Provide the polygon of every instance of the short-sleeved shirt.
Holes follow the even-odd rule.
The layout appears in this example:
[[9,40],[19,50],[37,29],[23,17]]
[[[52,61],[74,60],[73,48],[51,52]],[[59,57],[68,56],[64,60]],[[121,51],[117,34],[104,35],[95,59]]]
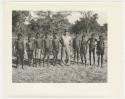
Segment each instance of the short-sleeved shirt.
[[70,45],[71,37],[69,36],[62,36],[62,40],[63,46],[69,46]]
[[91,49],[95,48],[97,39],[95,38],[89,38],[90,43],[89,46],[90,50]]

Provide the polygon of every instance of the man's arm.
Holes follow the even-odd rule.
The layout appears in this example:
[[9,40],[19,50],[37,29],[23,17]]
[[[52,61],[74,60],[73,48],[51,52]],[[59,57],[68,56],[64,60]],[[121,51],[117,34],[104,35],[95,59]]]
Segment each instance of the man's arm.
[[87,41],[87,45],[90,40],[90,37]]
[[72,45],[72,41],[71,36],[69,42],[70,48]]
[[62,37],[60,37],[59,41],[62,45]]
[[79,40],[79,48],[81,48],[81,40]]
[[61,36],[60,40],[59,40],[61,45],[64,46],[63,42],[63,38]]
[[88,46],[86,41],[86,53],[87,55]]
[[26,50],[30,49],[28,47],[28,42],[26,42]]
[[22,44],[23,50],[24,52],[24,41],[22,39]]

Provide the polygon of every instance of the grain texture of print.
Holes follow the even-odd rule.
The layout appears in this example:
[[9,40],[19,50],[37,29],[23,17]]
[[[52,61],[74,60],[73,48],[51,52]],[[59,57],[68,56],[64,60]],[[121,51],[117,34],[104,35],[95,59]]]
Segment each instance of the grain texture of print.
[[34,11],[30,10],[13,10],[12,13],[12,82],[15,83],[107,83],[107,66],[108,58],[107,60],[108,38],[107,40],[108,32],[107,13],[99,11],[84,10],[80,11],[55,11],[47,10],[49,11],[37,10]]

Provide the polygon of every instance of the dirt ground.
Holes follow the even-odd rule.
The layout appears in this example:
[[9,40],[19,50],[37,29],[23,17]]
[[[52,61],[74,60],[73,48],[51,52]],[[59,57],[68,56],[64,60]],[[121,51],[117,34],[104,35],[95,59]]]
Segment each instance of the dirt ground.
[[[55,66],[54,66],[50,64],[48,66],[45,64],[44,68],[41,63],[41,66],[33,67],[31,66],[30,68],[29,66],[25,64],[24,67],[24,69],[21,68],[21,64],[18,68],[16,68],[14,63],[13,62],[12,71],[12,82],[17,83],[106,83],[107,81],[107,60],[105,55],[105,57],[103,67],[103,68],[100,67],[96,65],[91,65],[90,67],[89,62],[88,60],[86,68],[85,65],[80,62],[78,64],[72,61],[70,66],[62,66],[59,64],[58,64]],[[97,65],[97,56],[96,58],[96,63]]]

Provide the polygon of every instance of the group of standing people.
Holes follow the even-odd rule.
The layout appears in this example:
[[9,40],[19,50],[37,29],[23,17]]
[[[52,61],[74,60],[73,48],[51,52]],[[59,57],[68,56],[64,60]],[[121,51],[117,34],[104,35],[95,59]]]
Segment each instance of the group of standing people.
[[[89,49],[89,61],[91,66],[91,56],[93,53],[93,61],[95,65],[95,50],[96,48],[96,52],[98,59],[98,65],[100,65],[100,57],[101,59],[101,68],[103,64],[103,58],[105,46],[103,36],[99,36],[99,40],[96,39],[93,33],[89,39],[86,39],[86,36],[83,32],[82,36],[83,37],[79,36],[77,32],[75,36],[72,40],[71,36],[67,35],[70,33],[66,30],[65,31],[61,37],[57,37],[59,36],[55,33],[54,32],[52,37],[50,37],[49,33],[45,33],[44,37],[42,38],[41,38],[39,33],[36,33],[35,39],[30,35],[28,36],[28,40],[26,43],[26,47],[23,46],[25,46],[23,38],[21,33],[18,34],[17,39],[14,44],[14,48],[16,52],[16,64],[18,68],[19,59],[22,65],[22,69],[23,68],[24,60],[24,50],[26,50],[28,58],[28,62],[29,66],[33,65],[34,66],[41,65],[41,60],[42,62],[44,67],[45,63],[45,58],[47,62],[47,65],[49,65],[50,56],[51,52],[53,56],[53,65],[56,65],[59,58],[58,56],[60,51],[61,56],[60,60],[61,60],[60,64],[69,66],[71,61],[71,49],[73,49],[74,57],[74,61],[75,61],[77,57],[77,64],[79,61],[79,54],[81,58],[81,62],[85,64],[86,67],[87,61],[87,56],[86,58],[87,52],[88,47]],[[44,55],[43,56],[43,57],[40,56]],[[85,62],[82,61],[84,60]],[[47,60],[46,58],[47,56]]]

